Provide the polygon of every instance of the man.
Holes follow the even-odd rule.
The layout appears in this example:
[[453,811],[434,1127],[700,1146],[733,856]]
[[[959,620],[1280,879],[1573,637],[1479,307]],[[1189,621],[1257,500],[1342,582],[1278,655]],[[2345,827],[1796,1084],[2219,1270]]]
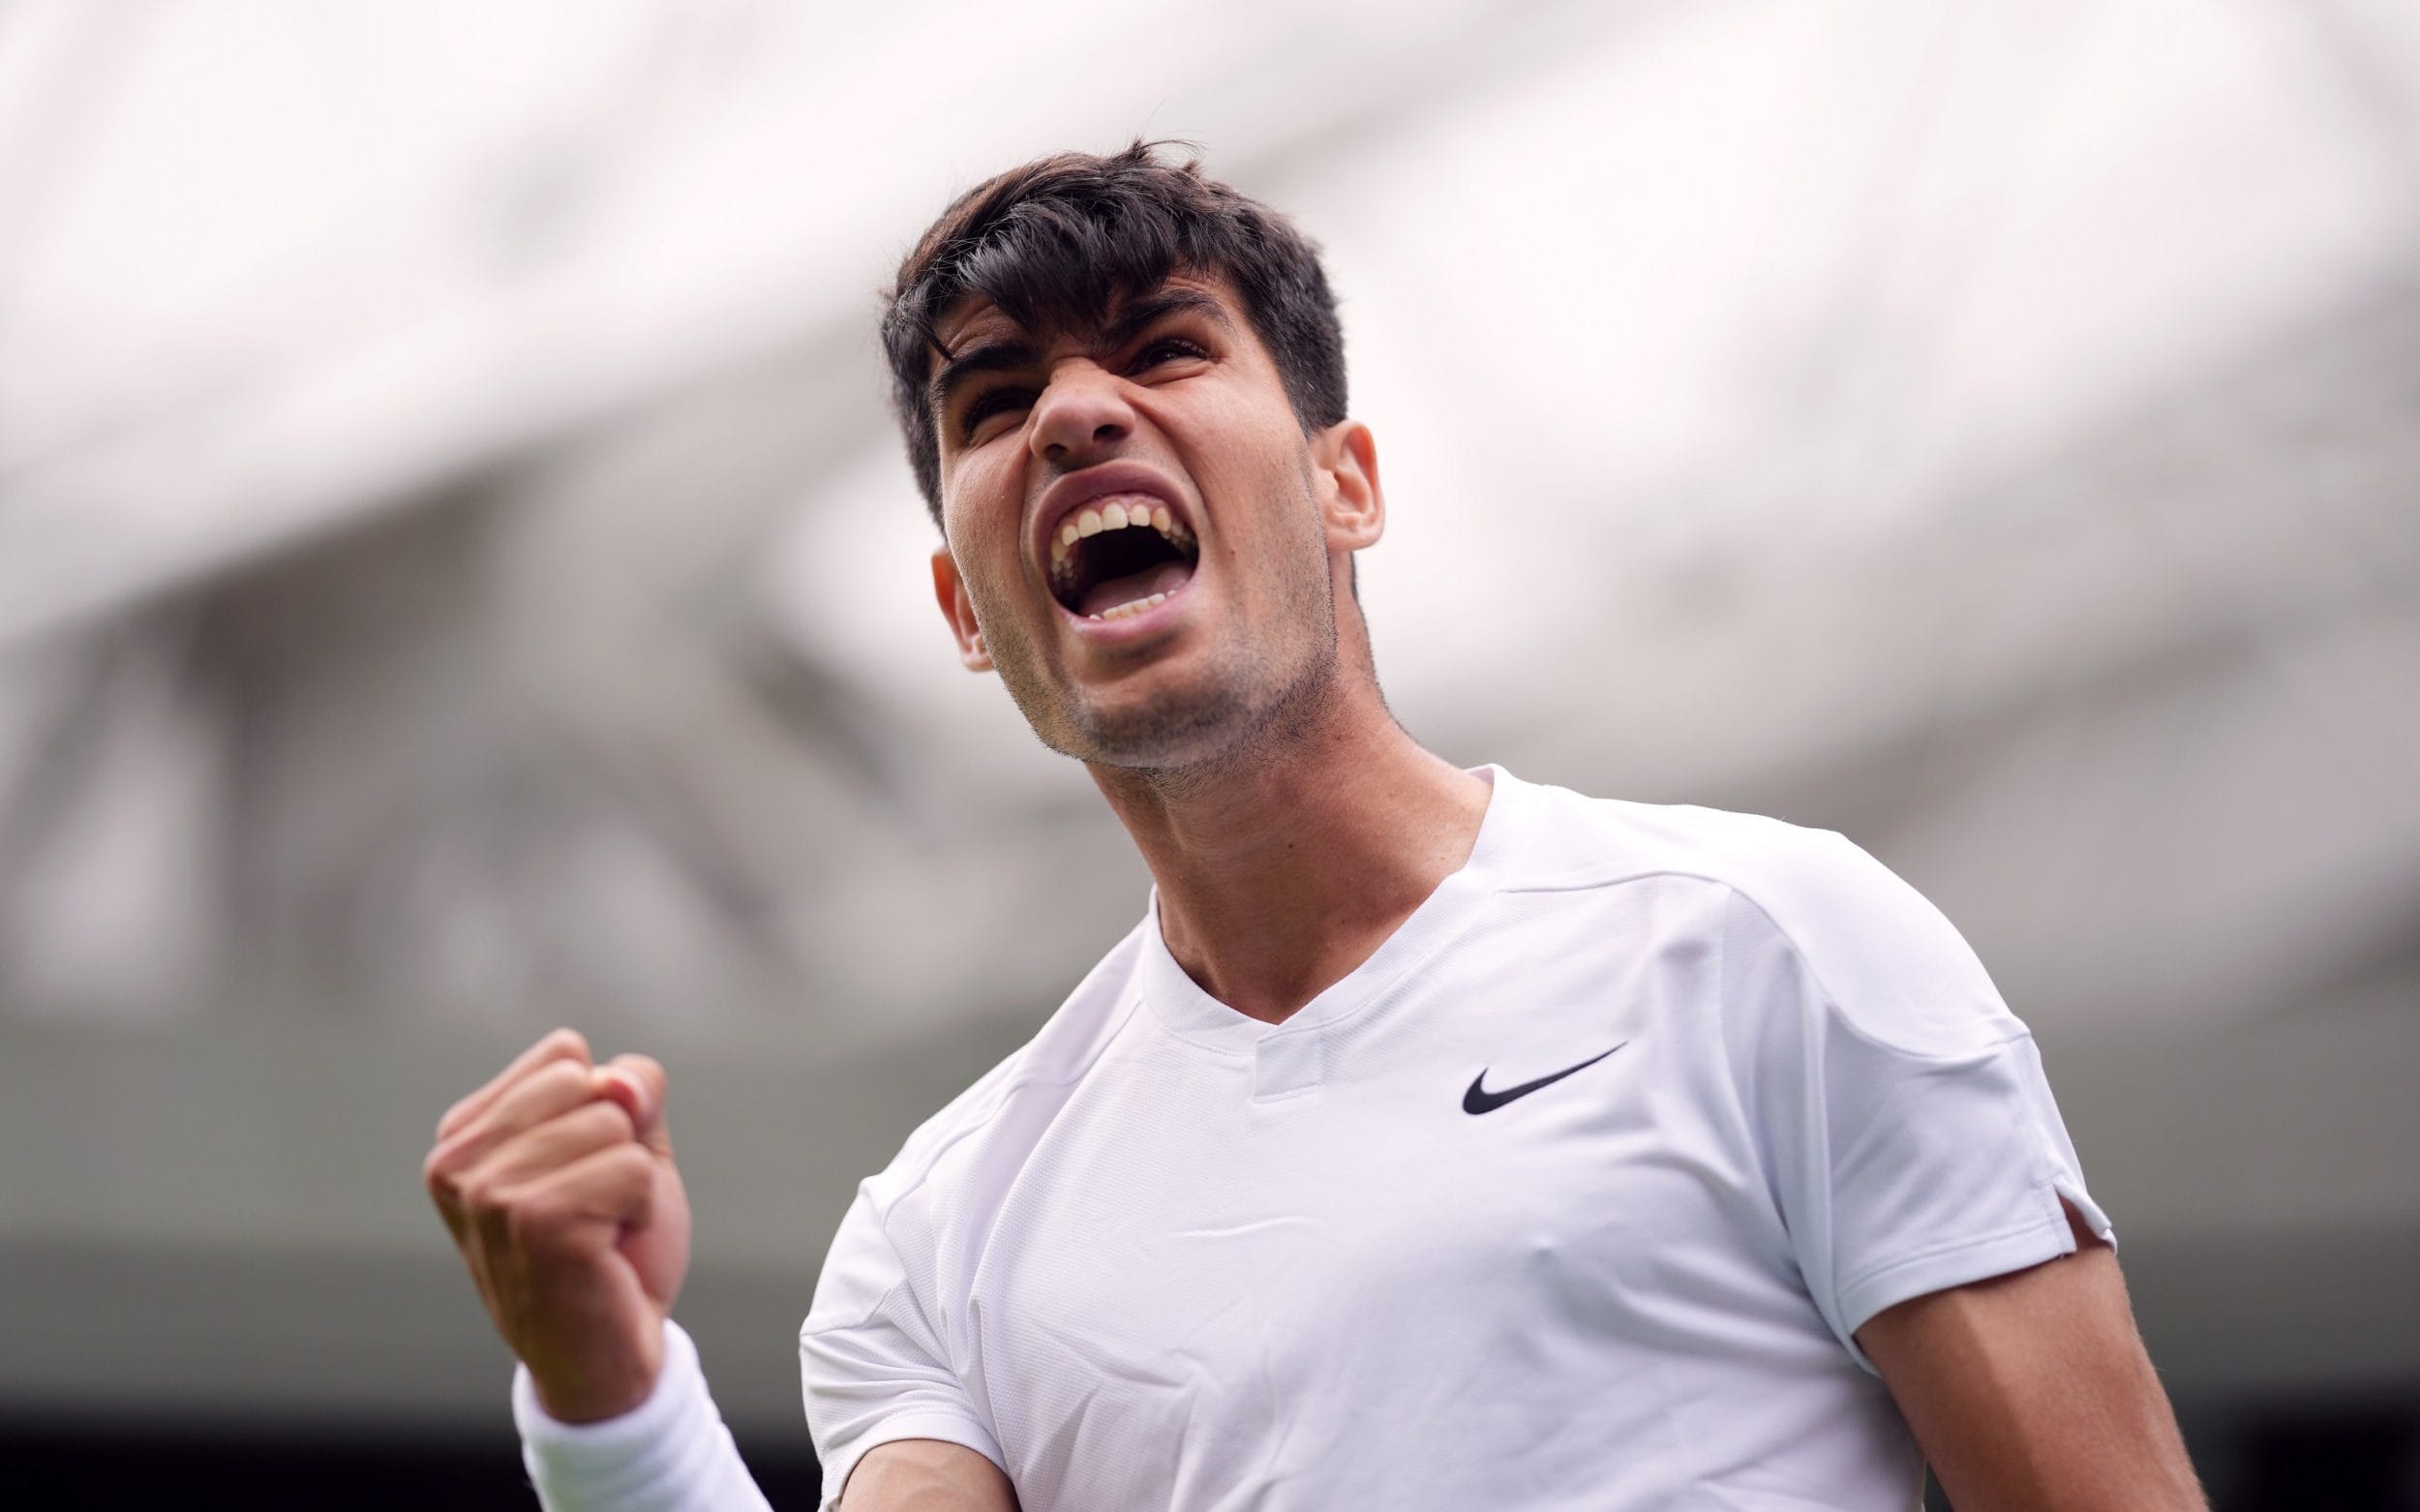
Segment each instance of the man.
[[[1259,1508],[1909,1508],[1928,1457],[1960,1510],[2202,1506],[2165,1401],[2137,1340],[2110,1247],[2027,1037],[1946,920],[1840,837],[1745,816],[1594,801],[1430,756],[1388,716],[1353,588],[1353,553],[1377,541],[1386,518],[1373,435],[1347,418],[1341,335],[1316,254],[1282,217],[1138,145],[1108,159],[1068,154],[1005,173],[955,202],[904,261],[884,329],[912,466],[944,534],[932,580],[964,664],[998,674],[1043,741],[1083,761],[1154,873],[1152,908],[1028,1044],[923,1126],[847,1215],[801,1337],[807,1409],[832,1504],[856,1512]],[[760,1506],[669,1309],[686,1257],[687,1215],[664,1133],[664,1073],[640,1056],[594,1066],[578,1037],[559,1032],[446,1114],[426,1175],[498,1325],[522,1361],[515,1399],[533,1479],[553,1507]]]

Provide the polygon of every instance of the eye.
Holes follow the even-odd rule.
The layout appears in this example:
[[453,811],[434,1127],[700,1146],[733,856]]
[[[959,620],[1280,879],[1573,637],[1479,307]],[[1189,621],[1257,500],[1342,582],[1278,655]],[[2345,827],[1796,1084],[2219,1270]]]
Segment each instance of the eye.
[[1201,346],[1186,338],[1175,336],[1163,336],[1152,340],[1137,351],[1132,365],[1132,370],[1138,372],[1175,360],[1205,359],[1209,354]]
[[961,438],[970,440],[983,422],[996,414],[1018,410],[1031,407],[1032,395],[1026,390],[1011,387],[999,387],[982,393],[969,404],[960,422]]

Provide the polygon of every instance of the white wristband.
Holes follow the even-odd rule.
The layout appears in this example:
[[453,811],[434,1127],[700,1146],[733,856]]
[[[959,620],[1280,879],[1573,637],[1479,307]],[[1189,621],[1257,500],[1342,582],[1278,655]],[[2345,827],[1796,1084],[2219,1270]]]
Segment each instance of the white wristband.
[[667,1319],[661,1369],[648,1399],[625,1413],[594,1423],[566,1425],[546,1414],[526,1365],[516,1370],[512,1390],[514,1417],[523,1441],[523,1460],[543,1506],[556,1512],[671,1512],[679,1509],[765,1507],[761,1494],[749,1479],[709,1392],[694,1344],[684,1330]]

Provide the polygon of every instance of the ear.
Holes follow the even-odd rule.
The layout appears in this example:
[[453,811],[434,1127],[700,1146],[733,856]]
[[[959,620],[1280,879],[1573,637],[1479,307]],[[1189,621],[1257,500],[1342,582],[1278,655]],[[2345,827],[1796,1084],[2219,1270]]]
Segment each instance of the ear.
[[962,663],[970,672],[991,672],[993,665],[952,552],[945,544],[932,552],[932,577],[937,602],[958,644]]
[[1329,550],[1333,553],[1357,551],[1376,544],[1384,532],[1385,507],[1372,433],[1364,423],[1346,420],[1319,434],[1314,454],[1321,476],[1321,505]]

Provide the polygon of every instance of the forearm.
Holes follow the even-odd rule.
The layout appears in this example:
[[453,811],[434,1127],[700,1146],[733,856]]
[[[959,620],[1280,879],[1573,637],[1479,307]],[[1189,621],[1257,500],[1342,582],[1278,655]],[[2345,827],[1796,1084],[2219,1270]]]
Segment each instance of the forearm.
[[693,1345],[677,1325],[666,1322],[663,1367],[649,1400],[627,1414],[594,1424],[565,1425],[544,1414],[526,1368],[517,1373],[513,1390],[515,1419],[522,1436],[525,1466],[546,1512],[771,1512],[768,1504],[743,1464],[708,1390]]

